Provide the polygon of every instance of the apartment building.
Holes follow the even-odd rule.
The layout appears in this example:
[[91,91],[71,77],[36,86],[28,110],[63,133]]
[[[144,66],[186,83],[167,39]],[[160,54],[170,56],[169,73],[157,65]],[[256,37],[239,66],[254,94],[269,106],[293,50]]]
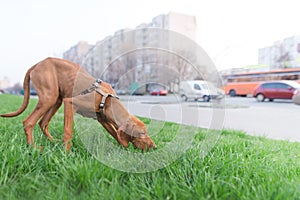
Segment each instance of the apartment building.
[[296,35],[296,36],[289,37],[282,40],[281,40],[274,42],[272,46],[265,47],[258,50],[258,63],[267,65],[270,69],[292,68],[296,67],[300,67],[300,35]]
[[80,41],[75,45],[70,48],[70,49],[63,53],[63,58],[71,61],[78,64],[82,64],[82,60],[83,58],[93,46],[84,41]]
[[9,87],[10,87],[10,81],[8,77],[4,77],[3,79],[0,79],[0,89],[5,89]]
[[[149,81],[156,82],[161,82],[172,88],[170,81],[171,77],[174,80],[173,74],[169,74],[169,79],[162,77],[167,73],[161,73],[161,67],[170,65],[175,66],[174,62],[176,55],[164,52],[158,49],[167,49],[180,51],[180,48],[193,50],[193,47],[188,48],[181,42],[185,36],[191,41],[196,41],[197,29],[196,18],[193,16],[171,12],[170,13],[161,15],[155,17],[148,23],[143,23],[139,25],[134,29],[127,28],[116,31],[113,36],[108,36],[92,46],[85,43],[81,42],[74,46],[63,54],[63,57],[79,64],[95,77],[99,77],[113,84],[118,83],[127,88],[134,82],[144,83]],[[187,76],[194,76],[190,69],[185,71],[191,71]],[[178,71],[176,68],[174,71]],[[174,40],[179,42],[174,42]]]

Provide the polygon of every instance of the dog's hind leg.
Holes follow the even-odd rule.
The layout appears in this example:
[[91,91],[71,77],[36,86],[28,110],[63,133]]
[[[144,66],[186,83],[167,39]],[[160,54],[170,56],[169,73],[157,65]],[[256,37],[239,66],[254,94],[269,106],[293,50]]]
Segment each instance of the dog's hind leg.
[[54,140],[53,136],[50,133],[48,129],[48,128],[50,121],[62,104],[62,99],[60,98],[58,98],[57,102],[46,112],[40,121],[39,124],[40,127],[46,137],[51,140]]
[[32,134],[34,127],[39,119],[56,103],[50,100],[48,100],[52,98],[43,97],[45,98],[39,99],[39,101],[33,112],[23,121],[24,130],[26,135],[28,145],[34,145],[33,138]]

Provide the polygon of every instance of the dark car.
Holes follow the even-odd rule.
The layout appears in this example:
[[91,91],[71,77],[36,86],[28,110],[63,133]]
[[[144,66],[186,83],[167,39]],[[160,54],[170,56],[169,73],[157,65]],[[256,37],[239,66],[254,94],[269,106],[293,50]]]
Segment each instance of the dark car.
[[258,100],[256,101],[262,102],[266,99],[269,99],[269,101],[273,101],[275,99],[292,99],[294,92],[296,89],[300,89],[300,84],[294,81],[274,81],[270,82],[266,82],[261,84],[254,90],[253,97],[254,97]]
[[[35,96],[37,95],[37,91],[34,89],[30,89],[30,95]],[[24,90],[22,90],[24,89],[20,90],[20,94],[23,95],[24,95]]]

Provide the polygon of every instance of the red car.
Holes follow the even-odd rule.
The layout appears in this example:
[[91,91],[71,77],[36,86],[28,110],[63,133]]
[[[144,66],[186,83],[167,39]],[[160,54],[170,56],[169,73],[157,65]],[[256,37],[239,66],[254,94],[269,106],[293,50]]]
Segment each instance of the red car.
[[253,97],[255,97],[259,102],[263,102],[266,98],[270,100],[268,101],[272,101],[275,99],[292,99],[293,95],[295,90],[300,88],[300,84],[294,81],[273,81],[271,82],[266,82],[261,84],[254,90]]
[[161,96],[165,96],[169,93],[168,92],[167,90],[159,89],[155,89],[150,92],[151,95]]

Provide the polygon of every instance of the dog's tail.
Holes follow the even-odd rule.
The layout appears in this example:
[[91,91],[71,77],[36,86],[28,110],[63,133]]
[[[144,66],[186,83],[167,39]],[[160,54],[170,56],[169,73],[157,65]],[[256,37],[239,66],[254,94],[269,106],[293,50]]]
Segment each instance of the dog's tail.
[[32,66],[27,72],[25,76],[23,85],[24,93],[24,98],[23,103],[20,108],[16,111],[11,113],[3,114],[0,115],[2,117],[14,117],[20,115],[27,107],[29,102],[30,90],[30,75],[31,71],[35,68],[36,65]]

